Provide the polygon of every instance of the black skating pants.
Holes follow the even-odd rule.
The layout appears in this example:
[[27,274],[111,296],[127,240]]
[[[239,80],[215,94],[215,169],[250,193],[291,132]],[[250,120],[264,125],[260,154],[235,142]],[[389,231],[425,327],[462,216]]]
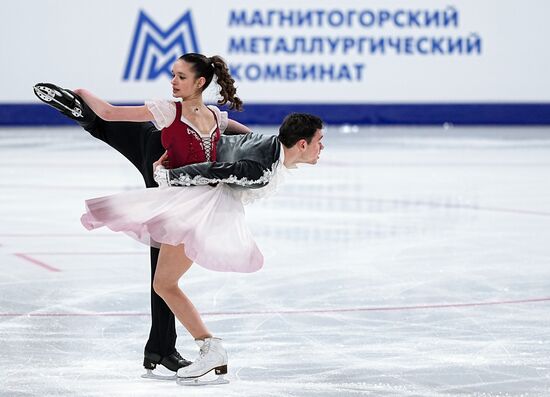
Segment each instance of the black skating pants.
[[[161,134],[151,123],[117,122],[106,122],[98,117],[88,108],[85,113],[84,121],[79,119],[78,123],[93,136],[114,148],[130,161],[138,170],[142,174],[146,187],[157,187],[153,177],[152,165],[164,152],[160,138]],[[159,249],[151,247],[150,252],[151,274],[151,304],[152,322],[148,341],[145,347],[146,351],[164,356],[170,355],[175,351],[176,335],[174,315],[161,297],[154,292],[152,285],[159,254]]]

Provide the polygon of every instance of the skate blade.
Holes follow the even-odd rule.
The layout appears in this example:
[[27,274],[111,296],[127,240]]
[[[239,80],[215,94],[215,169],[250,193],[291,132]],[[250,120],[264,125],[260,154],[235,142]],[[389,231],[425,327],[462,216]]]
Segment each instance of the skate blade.
[[141,375],[141,378],[147,379],[160,380],[167,380],[172,381],[177,379],[177,375],[175,374],[171,375],[167,375],[157,374],[152,371],[153,370],[147,369],[145,374]]
[[202,386],[215,385],[230,384],[229,380],[225,379],[223,375],[219,375],[216,379],[211,380],[207,380],[198,378],[182,378],[178,377],[176,381],[177,384],[183,386]]
[[[34,91],[37,96],[41,99],[46,102],[50,102],[55,99],[56,93],[56,91],[48,87],[40,86],[34,86]],[[58,92],[57,94],[60,95]]]

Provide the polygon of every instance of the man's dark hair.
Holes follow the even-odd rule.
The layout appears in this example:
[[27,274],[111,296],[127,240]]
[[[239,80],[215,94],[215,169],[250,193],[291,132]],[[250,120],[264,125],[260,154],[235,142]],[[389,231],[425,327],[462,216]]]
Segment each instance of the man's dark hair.
[[299,140],[304,139],[309,143],[310,143],[316,131],[323,128],[323,123],[321,119],[315,115],[304,113],[291,113],[285,117],[279,129],[278,139],[285,147],[289,148],[295,145]]

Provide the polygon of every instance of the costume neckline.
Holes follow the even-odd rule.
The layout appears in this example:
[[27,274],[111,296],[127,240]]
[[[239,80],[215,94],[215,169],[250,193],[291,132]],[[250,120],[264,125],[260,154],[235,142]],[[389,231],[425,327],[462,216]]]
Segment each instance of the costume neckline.
[[[219,129],[218,119],[215,112],[207,105],[206,104],[207,107],[212,113],[214,115],[215,123],[214,125],[208,133],[204,133],[199,130],[194,124],[183,115],[183,109],[181,106],[181,111],[180,120],[186,124],[193,129],[193,131],[197,133],[202,138],[206,138],[211,137],[214,132],[215,132],[218,127]],[[179,104],[182,104],[181,100]]]

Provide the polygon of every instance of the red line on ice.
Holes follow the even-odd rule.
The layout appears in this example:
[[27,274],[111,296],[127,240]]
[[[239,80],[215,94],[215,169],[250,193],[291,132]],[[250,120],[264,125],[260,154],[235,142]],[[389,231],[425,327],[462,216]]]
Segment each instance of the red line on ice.
[[[291,310],[237,311],[215,312],[208,312],[200,313],[204,316],[242,316],[261,315],[284,314],[324,314],[354,312],[370,312],[401,311],[435,309],[472,307],[502,305],[550,302],[550,297],[528,299],[462,303],[438,304],[403,306],[361,307],[353,308],[317,309]],[[34,317],[132,317],[149,316],[151,313],[131,312],[94,312],[90,313],[0,313],[0,317],[19,317],[23,316]]]
[[14,255],[24,260],[33,264],[41,267],[52,272],[60,272],[61,270],[45,263],[31,257],[25,254],[21,253],[14,253]]

